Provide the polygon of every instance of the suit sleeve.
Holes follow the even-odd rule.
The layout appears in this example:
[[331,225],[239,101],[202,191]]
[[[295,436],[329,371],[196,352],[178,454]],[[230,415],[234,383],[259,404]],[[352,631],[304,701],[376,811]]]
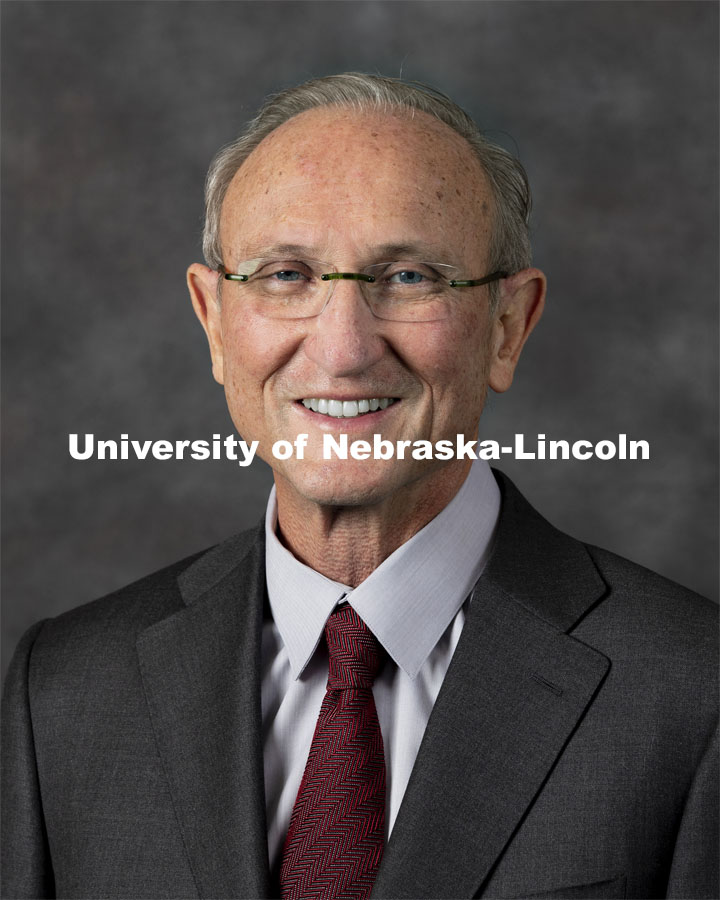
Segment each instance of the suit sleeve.
[[30,628],[20,641],[8,671],[3,698],[2,721],[2,887],[1,894],[3,898],[50,898],[55,896],[53,872],[43,816],[35,753],[28,687],[30,663],[34,643],[45,622],[40,622]]
[[719,847],[718,810],[719,797],[718,790],[718,733],[716,729],[695,774],[683,813],[674,850],[666,897],[676,900],[691,898],[695,900],[716,900],[720,895],[720,878],[718,870]]

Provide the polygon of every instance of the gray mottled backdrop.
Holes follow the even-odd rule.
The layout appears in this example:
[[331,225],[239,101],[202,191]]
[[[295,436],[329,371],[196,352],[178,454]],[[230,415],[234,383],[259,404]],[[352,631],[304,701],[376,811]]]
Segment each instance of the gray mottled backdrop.
[[2,4],[4,521],[4,661],[29,623],[101,595],[254,522],[262,510],[271,475],[262,462],[244,470],[229,462],[79,462],[68,455],[68,432],[91,432],[101,438],[205,438],[232,430],[221,390],[211,378],[205,342],[186,296],[184,268],[199,257],[203,177],[212,154],[232,138],[266,94],[312,76],[355,69],[424,80],[454,96],[500,141],[517,149],[535,186],[535,257],[551,282],[546,315],[526,350],[513,390],[494,400],[484,420],[483,436],[506,439],[515,432],[597,440],[622,433],[651,441],[652,458],[646,462],[508,462],[502,466],[551,521],[574,535],[614,550],[704,593],[716,596],[717,74],[717,4],[709,2],[298,2],[6,2]]

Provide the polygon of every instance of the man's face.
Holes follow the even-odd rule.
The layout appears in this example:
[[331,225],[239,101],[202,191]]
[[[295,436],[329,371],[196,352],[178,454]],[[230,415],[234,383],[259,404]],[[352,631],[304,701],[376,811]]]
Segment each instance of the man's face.
[[[319,316],[302,319],[269,319],[253,311],[243,298],[243,284],[223,282],[221,308],[213,307],[214,277],[206,270],[206,327],[211,345],[215,377],[224,384],[231,417],[244,440],[260,440],[259,454],[274,468],[279,489],[325,505],[368,505],[386,499],[422,477],[429,485],[468,463],[406,460],[323,460],[322,435],[347,433],[350,440],[371,440],[376,432],[389,441],[475,437],[494,360],[499,326],[490,319],[488,287],[464,288],[447,319],[415,323],[387,321],[374,317],[355,281],[335,281],[333,296]],[[256,148],[231,182],[222,208],[221,233],[225,268],[232,273],[243,260],[278,256],[274,249],[282,244],[302,248],[290,257],[326,260],[340,271],[356,272],[371,264],[388,260],[388,246],[404,246],[399,258],[455,265],[464,279],[486,276],[494,202],[485,176],[463,140],[442,123],[420,112],[414,117],[325,108],[301,113],[275,131]],[[337,418],[306,408],[301,401],[315,398],[340,401],[393,400],[387,408],[350,418]],[[292,441],[303,432],[310,436],[304,460],[277,461],[271,454],[272,443],[280,439]]]

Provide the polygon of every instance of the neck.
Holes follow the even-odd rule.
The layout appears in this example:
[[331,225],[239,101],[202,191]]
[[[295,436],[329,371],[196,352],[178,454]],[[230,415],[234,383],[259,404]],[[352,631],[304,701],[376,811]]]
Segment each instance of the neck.
[[275,478],[278,509],[278,537],[297,559],[329,578],[351,587],[359,585],[389,556],[443,510],[458,492],[470,469],[470,464],[461,467],[445,467],[428,477],[420,478],[374,504],[365,506],[333,506],[321,504],[301,496],[286,479],[276,473]]

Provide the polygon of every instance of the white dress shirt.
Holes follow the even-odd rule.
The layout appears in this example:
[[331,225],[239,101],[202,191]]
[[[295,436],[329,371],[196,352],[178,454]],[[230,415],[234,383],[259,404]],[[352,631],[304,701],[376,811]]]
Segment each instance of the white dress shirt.
[[266,511],[266,574],[272,620],[264,623],[262,641],[262,705],[265,783],[270,864],[274,866],[279,860],[309,751],[328,676],[327,652],[321,639],[326,621],[339,601],[346,599],[376,636],[390,657],[374,682],[373,692],[384,742],[387,782],[386,807],[386,839],[392,830],[424,732],[465,621],[465,603],[488,558],[500,506],[499,490],[487,462],[476,461],[456,496],[432,521],[394,552],[355,589],[329,579],[297,560],[276,537],[277,510],[274,487]]

